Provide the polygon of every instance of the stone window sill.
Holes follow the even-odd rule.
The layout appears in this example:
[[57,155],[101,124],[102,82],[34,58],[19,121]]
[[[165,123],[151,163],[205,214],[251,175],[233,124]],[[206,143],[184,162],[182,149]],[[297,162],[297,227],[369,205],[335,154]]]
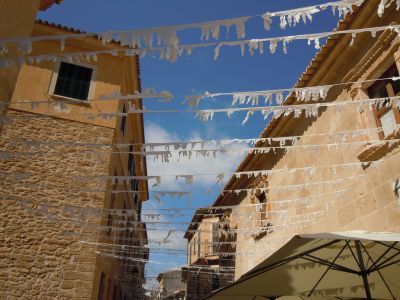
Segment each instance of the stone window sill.
[[55,100],[62,100],[66,102],[71,104],[75,104],[87,106],[91,106],[89,101],[88,100],[84,100],[72,98],[64,96],[53,94],[49,94],[50,97]]
[[380,144],[368,145],[357,155],[358,159],[362,162],[365,162],[366,164],[364,168],[368,167],[370,162],[379,160],[399,146],[400,144],[399,137],[400,139],[400,130],[397,130],[385,138]]

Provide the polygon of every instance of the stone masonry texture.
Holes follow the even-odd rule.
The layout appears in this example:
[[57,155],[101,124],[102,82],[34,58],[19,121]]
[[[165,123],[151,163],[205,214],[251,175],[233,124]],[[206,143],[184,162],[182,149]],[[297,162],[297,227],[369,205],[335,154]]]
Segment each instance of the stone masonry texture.
[[[11,123],[3,127],[0,143],[0,299],[89,299],[91,294],[96,258],[95,247],[79,242],[83,236],[89,236],[98,229],[96,225],[100,224],[101,217],[94,214],[85,214],[80,210],[74,210],[75,207],[103,208],[104,191],[94,192],[87,189],[105,189],[106,181],[95,182],[86,180],[79,176],[108,175],[111,149],[95,149],[88,147],[61,145],[53,142],[61,141],[75,143],[112,143],[114,129],[40,115],[10,110],[8,115]],[[41,144],[39,148],[34,141],[47,141],[46,145]]]

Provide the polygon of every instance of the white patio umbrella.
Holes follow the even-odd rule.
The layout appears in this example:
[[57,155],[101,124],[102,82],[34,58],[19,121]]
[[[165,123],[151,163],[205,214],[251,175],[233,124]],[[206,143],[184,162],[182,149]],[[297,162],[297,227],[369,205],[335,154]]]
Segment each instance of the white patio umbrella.
[[281,248],[259,265],[244,275],[235,283],[214,293],[207,299],[255,299],[276,299],[282,296],[317,297],[343,299],[365,298],[370,299],[400,299],[400,234],[390,233],[370,233],[358,231],[350,232],[297,235]]

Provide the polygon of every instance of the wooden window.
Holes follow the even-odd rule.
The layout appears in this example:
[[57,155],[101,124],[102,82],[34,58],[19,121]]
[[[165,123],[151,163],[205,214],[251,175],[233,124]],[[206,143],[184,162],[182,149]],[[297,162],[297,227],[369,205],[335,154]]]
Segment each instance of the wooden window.
[[111,290],[112,282],[110,278],[108,281],[107,293],[105,299],[108,299],[106,300],[110,299],[110,295],[112,291]]
[[[112,231],[113,221],[114,217],[112,212],[110,210],[114,209],[115,205],[116,197],[116,193],[115,193],[118,186],[118,180],[116,179],[114,184],[111,187],[110,203],[109,208],[109,212],[107,218],[107,229],[106,233],[109,237],[111,235]],[[117,171],[115,171],[113,176],[117,176]]]
[[[133,176],[132,177],[136,176],[135,168],[134,153],[133,155],[134,149],[133,145],[131,145],[129,151],[128,166],[129,172],[129,176]],[[136,179],[132,179],[130,180],[131,186],[131,190],[133,191],[137,191],[138,189],[138,180]],[[135,193],[134,195],[136,195]]]
[[219,234],[218,236],[219,230],[219,223],[215,223],[217,222],[213,223],[212,224],[212,254],[216,255],[217,254],[218,254],[219,249],[218,245],[219,241]]
[[200,232],[196,232],[198,233],[194,236],[193,241],[193,254],[196,255],[198,256],[196,257],[200,257],[201,251],[201,247]]
[[[400,125],[400,115],[399,108],[392,104],[388,104],[392,102],[388,99],[378,107],[374,108],[375,119],[378,127],[383,127],[379,134],[381,139],[386,138],[391,135],[396,128],[399,123]],[[400,80],[394,81],[390,79],[385,80],[380,80],[376,82],[370,87],[368,89],[368,93],[371,98],[382,98],[400,96]],[[396,64],[394,64],[379,78],[385,78],[398,77],[399,73]]]
[[217,289],[219,289],[220,285],[219,278],[219,272],[220,271],[216,270],[211,271],[213,272],[212,277],[212,289],[213,291]]
[[112,298],[113,300],[117,300],[118,296],[118,288],[115,284],[113,288],[113,293]]
[[143,202],[139,201],[137,203],[137,211],[138,221],[141,221],[142,203]]
[[123,105],[123,109],[122,113],[124,114],[121,118],[121,123],[120,130],[123,135],[124,135],[126,126],[126,122],[127,118],[125,114],[126,114],[126,111],[125,104]]
[[201,254],[201,235],[199,231],[197,241],[197,247],[198,255],[200,258]]
[[57,78],[54,89],[54,94],[57,95],[74,99],[82,100],[86,100],[88,99],[91,82],[93,73],[93,69],[88,67],[64,62],[60,62],[60,65]]
[[101,274],[99,286],[98,299],[99,300],[107,299],[104,296],[105,287],[105,274],[102,272]]

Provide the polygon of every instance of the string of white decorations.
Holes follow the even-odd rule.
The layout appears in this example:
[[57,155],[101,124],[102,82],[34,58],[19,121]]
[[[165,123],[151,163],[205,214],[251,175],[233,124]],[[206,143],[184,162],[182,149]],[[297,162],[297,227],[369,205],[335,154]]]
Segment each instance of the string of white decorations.
[[[158,92],[153,88],[149,88],[141,92],[135,91],[131,94],[123,94],[116,92],[106,95],[100,95],[99,97],[86,100],[84,101],[91,102],[99,102],[126,101],[148,99],[156,99],[162,102],[171,102],[174,97],[171,92],[166,90]],[[20,105],[25,104],[29,104],[32,109],[34,109],[44,104],[48,104],[54,100],[50,98],[53,95],[49,95],[49,99],[43,100],[17,100],[7,103],[10,104],[15,104]],[[76,100],[71,100],[66,98],[62,100],[65,103],[76,103]]]
[[[94,217],[98,217],[104,220],[112,220],[118,225],[124,225],[128,224],[139,225],[144,222],[147,224],[183,224],[194,225],[202,223],[191,220],[189,223],[180,221],[165,221],[165,216],[187,215],[200,217],[221,216],[227,211],[234,209],[239,220],[241,216],[247,220],[249,209],[255,214],[262,215],[265,208],[265,204],[255,203],[255,204],[227,205],[215,205],[210,207],[190,208],[182,208],[184,207],[175,208],[143,209],[146,213],[141,212],[140,216],[146,221],[137,220],[139,215],[134,209],[104,209],[98,210],[85,208],[62,204],[57,207],[48,203],[43,203],[39,204],[29,200],[21,200],[17,202],[29,212],[40,216],[44,216],[48,217],[49,210],[58,208],[61,215],[68,218],[73,216],[78,217],[80,221],[89,220]],[[327,196],[336,198],[350,191],[350,188],[340,190],[296,198],[290,198],[271,201],[271,207],[277,206],[277,212],[283,212],[282,206],[287,207],[291,205],[301,204],[312,205],[309,203],[314,203],[321,204],[318,199],[322,198],[322,203]],[[244,213],[239,212],[243,209]],[[132,220],[133,217],[136,221]]]
[[241,92],[217,93],[208,93],[186,96],[184,103],[188,103],[189,107],[197,107],[200,103],[201,100],[223,96],[232,96],[232,106],[240,104],[250,104],[257,107],[261,101],[260,98],[264,98],[264,104],[277,105],[282,104],[286,94],[289,95],[294,94],[298,102],[314,102],[326,100],[329,90],[334,87],[355,84],[359,84],[390,80],[395,81],[400,80],[400,77],[388,77],[386,78],[370,79],[338,83],[319,86],[315,86],[297,87],[291,88],[270,90]]
[[179,45],[176,43],[172,46],[152,48],[122,49],[75,52],[56,54],[48,54],[32,56],[22,56],[15,58],[8,58],[0,59],[0,68],[8,68],[16,65],[29,64],[39,64],[45,61],[55,62],[62,58],[70,62],[78,61],[97,62],[99,55],[107,55],[118,56],[119,54],[127,56],[134,56],[139,55],[143,58],[148,53],[155,53],[159,54],[160,59],[166,59],[174,63],[181,55],[191,55],[194,49],[209,47],[214,46],[214,60],[218,59],[220,51],[223,46],[240,47],[242,57],[247,49],[251,56],[258,50],[260,54],[264,54],[264,47],[268,47],[271,54],[275,53],[280,43],[284,53],[288,54],[288,44],[294,41],[300,40],[304,40],[308,41],[308,45],[314,44],[316,49],[320,50],[320,40],[333,36],[351,34],[351,46],[359,33],[370,33],[372,37],[376,37],[377,33],[388,30],[398,33],[400,33],[400,25],[388,25],[388,26],[354,29],[332,31],[326,32],[295,35],[254,39],[248,40],[240,40],[220,42],[213,42],[193,44],[185,44]]
[[[154,156],[154,161],[158,161],[160,157],[162,158],[161,162],[170,162],[170,158],[177,155],[177,161],[185,157],[189,159],[193,158],[206,157],[216,158],[216,153],[221,152],[225,154],[230,153],[240,152],[243,154],[247,153],[262,154],[266,154],[272,151],[274,153],[278,150],[284,150],[288,152],[293,149],[295,152],[299,152],[299,149],[306,150],[316,150],[317,148],[326,147],[333,149],[339,149],[340,147],[349,148],[353,146],[358,147],[366,145],[379,145],[388,144],[389,142],[398,143],[400,140],[395,138],[388,140],[374,140],[374,139],[362,141],[357,141],[328,143],[308,144],[294,144],[298,139],[293,138],[291,141],[293,145],[281,145],[288,140],[283,140],[280,146],[255,147],[243,148],[245,147],[235,148],[214,148],[198,149],[176,150],[160,150],[156,151],[152,150],[148,151],[118,151],[106,152],[106,154],[131,154],[143,156]],[[43,151],[27,152],[16,153],[20,156],[28,156],[32,157],[37,156],[46,157],[46,153],[44,149]],[[16,152],[10,151],[0,151],[0,158],[5,158]],[[82,150],[77,153],[83,154],[86,153],[91,153],[93,154],[105,151],[103,150],[96,151],[92,150]]]
[[[105,181],[110,181],[114,185],[117,183],[129,183],[133,180],[155,180],[157,183],[156,187],[160,184],[163,177],[172,177],[177,180],[182,179],[190,186],[193,182],[195,177],[210,176],[216,176],[217,183],[221,182],[227,176],[232,176],[238,179],[243,176],[249,178],[261,176],[271,176],[278,173],[286,173],[293,174],[297,172],[304,172],[311,176],[315,175],[316,171],[322,169],[330,169],[331,175],[335,177],[341,168],[353,168],[358,169],[369,165],[373,163],[378,164],[382,161],[372,160],[370,161],[351,161],[343,163],[320,164],[311,166],[297,167],[291,167],[268,169],[263,169],[247,171],[238,171],[218,173],[214,172],[200,173],[193,173],[179,174],[175,173],[144,176],[126,175],[74,175],[69,178],[82,182]],[[16,181],[26,180],[30,178],[37,178],[37,174],[32,173],[10,172],[0,172],[1,175],[5,178],[10,178]],[[80,189],[80,191],[101,192],[105,191],[94,188],[84,190]],[[124,190],[114,189],[107,191],[114,191],[117,193],[125,192]],[[184,193],[187,191],[164,191],[164,193],[171,192],[171,193],[180,192]],[[394,144],[396,145],[398,140],[394,140]],[[389,143],[393,140],[388,140],[387,143]]]
[[[256,17],[262,17],[264,24],[264,29],[269,32],[272,22],[272,18],[276,17],[280,19],[280,28],[284,29],[288,26],[295,26],[302,20],[304,24],[311,23],[314,15],[331,7],[334,15],[337,9],[339,17],[353,11],[353,6],[361,6],[365,0],[344,0],[338,1],[286,10],[228,19],[223,19],[206,22],[148,28],[118,31],[110,31],[99,33],[80,33],[57,35],[37,36],[26,38],[4,38],[0,39],[0,55],[6,55],[9,51],[6,44],[15,43],[20,53],[25,54],[31,53],[33,48],[32,43],[42,41],[56,41],[60,42],[60,50],[65,51],[65,40],[89,37],[98,38],[105,44],[113,42],[119,43],[123,46],[143,48],[141,47],[153,48],[154,41],[157,40],[157,46],[163,45],[167,47],[173,47],[179,45],[178,31],[193,29],[201,29],[201,40],[208,40],[211,38],[215,40],[220,39],[221,33],[221,28],[226,28],[227,38],[231,27],[235,27],[237,38],[242,40],[246,35],[245,23],[250,19]],[[386,1],[382,1],[377,13],[379,16],[383,16],[384,9],[387,5]]]
[[[120,218],[120,221],[128,221],[134,224],[140,224],[140,221],[133,221],[129,219],[133,217],[137,220],[138,212],[133,209],[106,209],[108,208],[99,209],[62,204],[55,206],[51,203],[43,202],[39,204],[31,200],[25,199],[23,200],[11,199],[16,202],[31,212],[40,215],[47,216],[49,210],[58,208],[60,213],[66,217],[75,216],[79,216],[80,220],[91,219],[89,218],[99,217],[103,220],[107,220],[111,218],[115,221],[114,217]],[[266,204],[258,203],[253,204],[247,203],[239,206],[235,205],[216,205],[209,207],[196,207],[190,208],[178,207],[147,209],[142,209],[140,216],[146,219],[146,223],[153,224],[187,224],[186,222],[173,222],[165,221],[164,217],[169,216],[181,215],[200,216],[206,217],[222,215],[225,211],[234,210],[238,213],[242,208],[246,211],[241,215],[248,219],[248,208],[257,213],[263,214],[262,210]],[[294,205],[300,203],[310,203],[317,202],[320,197],[324,201],[326,196],[337,197],[349,191],[349,188],[307,196],[296,198],[289,198],[277,200],[270,202],[271,206],[279,206],[277,211],[281,211],[281,206],[285,206]],[[191,221],[189,224],[197,224],[197,221]],[[240,212],[237,216],[241,216]]]
[[195,117],[204,122],[207,122],[213,119],[215,114],[220,113],[225,113],[230,118],[235,112],[247,112],[246,116],[241,125],[245,125],[251,116],[256,112],[260,112],[265,120],[271,117],[276,119],[282,116],[287,116],[293,114],[296,119],[303,115],[306,117],[318,117],[319,109],[326,108],[335,108],[339,111],[347,106],[355,106],[356,112],[371,111],[375,108],[377,109],[394,106],[400,107],[400,96],[392,96],[394,97],[372,98],[357,99],[357,101],[351,100],[336,101],[332,102],[300,104],[284,105],[276,105],[253,107],[239,107],[229,108],[207,109],[195,109],[181,110],[177,109],[167,110],[156,110],[136,109],[130,102],[128,111],[124,113],[116,112],[88,113],[69,113],[69,110],[59,102],[50,103],[50,105],[56,113],[48,112],[51,115],[33,114],[28,114],[15,116],[11,115],[0,117],[0,121],[4,124],[10,124],[14,118],[23,119],[36,119],[52,117],[75,116],[85,116],[91,120],[98,118],[109,120],[119,117],[126,117],[132,114],[159,113],[196,113]]
[[[302,102],[325,101],[329,91],[332,87],[343,86],[354,84],[362,84],[380,81],[385,81],[390,80],[395,81],[400,80],[400,77],[387,77],[385,78],[379,78],[344,82],[319,86],[298,87],[268,90],[253,91],[229,92],[207,93],[192,95],[186,95],[184,101],[180,104],[187,104],[191,107],[196,107],[201,103],[199,101],[224,96],[232,96],[232,105],[250,104],[254,106],[258,106],[260,102],[260,97],[264,99],[264,103],[271,105],[276,104],[281,105],[286,94],[290,95],[294,93],[298,101]],[[108,101],[125,101],[140,99],[159,99],[164,102],[170,102],[174,99],[174,95],[168,91],[155,92],[154,88],[149,88],[140,93],[136,90],[131,94],[122,94],[117,92],[107,95],[103,95],[96,98],[86,100],[87,102]],[[32,110],[44,104],[49,105],[50,102],[56,102],[58,101],[50,98],[45,100],[32,100],[27,99],[8,102],[8,104],[27,105],[29,104]],[[5,106],[6,102],[1,102],[0,109]],[[69,103],[69,99],[64,99],[63,103]]]
[[[254,230],[271,229],[275,231],[295,224],[307,222],[323,213],[335,203],[335,200],[320,204],[320,210],[315,210],[308,213],[299,214],[291,217],[286,210],[279,211],[257,212],[256,210],[247,212],[246,216],[242,218],[249,220],[241,225],[251,225],[250,227],[230,228],[223,230],[228,234],[232,235],[240,233],[246,233]],[[155,231],[158,233],[165,233],[168,237],[173,233],[183,232],[192,233],[200,232],[203,233],[212,233],[213,231],[209,229],[191,229],[175,227],[159,226],[147,226],[144,228],[125,225],[125,227],[121,226],[104,225],[92,223],[87,223],[78,218],[60,218],[54,214],[49,214],[48,219],[50,223],[77,225],[82,228],[99,230],[98,231],[103,233],[109,230],[110,234],[104,234],[104,236],[112,237],[122,233],[133,233]],[[253,219],[265,214],[272,216],[276,223],[282,222],[282,224],[277,224],[266,226],[258,225],[254,225]],[[309,207],[304,207],[308,209],[315,207],[310,205]],[[147,222],[143,222],[139,224],[150,224]],[[172,221],[170,224],[175,225]]]
[[[254,192],[267,192],[273,190],[278,190],[282,189],[285,190],[289,190],[296,189],[300,187],[306,187],[311,185],[324,184],[336,184],[346,180],[351,179],[367,176],[366,174],[358,174],[360,175],[351,176],[344,178],[337,179],[333,180],[328,180],[316,182],[312,182],[295,184],[288,185],[272,186],[264,188],[259,187],[253,188],[249,188],[245,189],[245,188],[240,189],[226,190],[225,189],[220,192],[223,195],[228,193],[232,193],[238,195],[242,193],[250,194]],[[98,193],[100,190],[92,189],[81,189],[78,191],[85,192],[91,192]],[[130,191],[132,194],[137,195],[141,193],[148,193],[141,191]],[[48,190],[52,187],[40,186],[39,190],[45,189]],[[164,192],[159,192],[159,197],[165,196],[168,193]],[[23,185],[17,184],[16,186],[34,186],[31,184]],[[115,190],[121,193],[121,192],[126,193],[129,191]],[[175,196],[179,196],[180,192],[176,192]],[[7,200],[12,200],[16,198],[11,197]],[[2,197],[1,200],[6,200],[7,198]],[[334,170],[332,176],[337,173]],[[68,192],[72,195],[73,195],[73,192]],[[313,172],[308,173],[313,175]]]
[[[237,240],[231,240],[236,238],[236,236],[245,236],[248,234],[257,234],[264,230],[266,234],[280,230],[300,228],[305,228],[315,223],[329,211],[325,209],[320,211],[311,212],[308,214],[304,214],[293,217],[292,219],[286,218],[282,225],[272,225],[274,230],[271,230],[270,226],[233,229],[228,229],[231,231],[224,230],[221,236],[228,240],[219,241],[212,241],[200,242],[200,244],[223,246],[229,246],[233,247],[245,241]],[[96,243],[98,238],[114,240],[118,233],[118,231],[113,231],[113,235],[104,235],[100,233],[86,232],[81,234],[73,232],[69,233],[69,236],[75,236],[79,238],[86,238],[96,240]],[[165,238],[161,240],[151,240],[151,242],[159,246],[171,244],[173,242],[169,239],[172,233],[180,232],[173,230],[167,230],[161,229],[162,232],[166,232]],[[123,236],[119,237],[121,243],[138,240],[138,238],[127,238]],[[119,232],[125,233],[131,229],[127,228]],[[199,230],[190,230],[189,232],[194,233],[199,232]],[[147,252],[148,248],[143,251]],[[160,229],[158,229],[154,231],[160,231]],[[102,230],[98,231],[102,233]],[[207,231],[210,233],[213,231]]]
[[[231,228],[225,229],[223,230],[226,234],[231,236],[265,229],[266,230],[273,230],[275,231],[284,228],[288,228],[294,225],[308,223],[327,211],[331,207],[332,207],[336,200],[331,200],[331,201],[320,203],[320,210],[313,210],[309,212],[290,216],[287,210],[262,212],[255,210],[251,211],[247,210],[245,215],[243,214],[244,218],[251,221],[242,224],[250,224],[253,225],[249,227]],[[198,232],[211,233],[214,231],[207,229],[200,229],[173,228],[165,226],[146,226],[146,228],[142,228],[141,226],[131,226],[125,225],[125,227],[121,226],[105,225],[94,223],[88,223],[77,217],[61,217],[55,213],[47,212],[46,220],[51,223],[78,226],[82,228],[90,229],[90,232],[76,233],[83,237],[85,233],[90,234],[94,234],[92,229],[97,230],[96,237],[107,237],[112,239],[115,235],[127,233],[133,233],[154,231],[158,233],[165,233],[166,235],[163,241],[167,240],[174,233],[183,232],[194,233]],[[254,225],[254,218],[257,218],[266,213],[273,218],[277,224],[269,225],[271,226]],[[317,205],[311,206],[304,207],[310,209]],[[149,224],[146,222],[142,222],[139,224]],[[172,221],[170,224],[175,225]],[[31,213],[35,212],[33,209]],[[111,233],[104,233],[108,231]]]
[[151,152],[152,151],[159,147],[164,147],[166,151],[172,148],[175,150],[188,150],[195,149],[196,146],[200,146],[203,150],[207,145],[223,147],[240,144],[255,145],[261,143],[266,143],[270,145],[273,145],[277,143],[285,145],[294,141],[311,137],[332,137],[336,141],[342,142],[348,139],[363,136],[371,132],[376,133],[383,132],[384,129],[389,129],[396,130],[400,129],[400,124],[386,125],[384,128],[380,126],[367,128],[330,132],[292,136],[266,137],[236,139],[210,140],[175,141],[167,142],[139,143],[90,143],[80,142],[58,141],[32,140],[22,140],[14,138],[8,140],[14,145],[22,144],[33,148],[37,148],[43,146],[50,146],[48,147],[61,146],[87,147],[94,148],[113,147],[120,148],[124,148],[132,146],[141,146],[144,152],[148,147]]
[[[190,160],[200,158],[218,158],[218,154],[235,154],[239,152],[243,155],[246,154],[267,154],[273,152],[275,155],[279,150],[283,150],[287,153],[308,152],[313,153],[321,148],[327,148],[331,150],[358,148],[365,146],[394,145],[400,142],[400,139],[393,138],[389,140],[371,140],[336,143],[309,144],[272,146],[262,147],[250,147],[246,148],[242,147],[236,148],[208,149],[173,150],[145,151],[114,151],[106,153],[111,155],[120,154],[129,154],[138,155],[146,157],[153,156],[153,162],[170,163],[174,156],[176,161],[181,161],[182,159],[186,159]],[[43,158],[49,157],[54,154],[54,150],[51,154],[45,150],[41,150],[42,151],[28,152],[0,151],[0,160],[10,160],[14,158],[29,157],[33,158],[39,156]],[[78,153],[82,154],[86,153],[97,154],[101,153],[105,150],[96,151],[92,150],[82,150]],[[392,133],[396,135],[397,130]]]
[[[74,175],[71,179],[81,182],[96,182],[111,181],[112,185],[118,182],[126,182],[128,183],[133,180],[154,180],[156,183],[152,186],[154,187],[161,185],[161,178],[170,177],[174,177],[176,181],[182,179],[188,185],[192,185],[195,177],[208,176],[217,176],[216,183],[222,182],[226,175],[230,175],[239,179],[240,177],[255,178],[259,176],[271,176],[277,173],[286,172],[292,174],[299,171],[307,173],[311,178],[316,172],[316,170],[329,168],[333,176],[335,176],[339,168],[345,167],[346,168],[362,168],[363,166],[367,166],[372,162],[347,162],[349,163],[336,164],[316,165],[312,167],[304,167],[284,168],[264,170],[247,171],[237,172],[221,173],[217,174],[213,173],[207,173],[199,174],[201,173],[183,174],[168,174],[145,176],[141,176],[97,175]],[[372,161],[376,163],[380,161]]]
[[[287,211],[280,208],[284,203],[286,207],[292,204],[294,205],[300,202],[305,210],[319,206],[330,207],[336,200],[327,201],[323,199],[319,201],[312,199],[318,199],[328,195],[335,198],[339,198],[339,195],[349,191],[349,189],[332,192],[286,200],[273,201],[269,202],[271,209],[266,210],[266,204],[242,204],[239,206],[229,206],[229,208],[223,208],[219,206],[207,209],[210,210],[218,211],[218,215],[229,210],[235,210],[235,217],[238,217],[237,220],[244,219],[243,224],[254,223],[248,214],[251,213],[253,217],[264,214],[269,215],[286,216]],[[136,230],[138,225],[144,224],[151,225],[199,225],[203,223],[199,221],[166,221],[163,219],[155,221],[155,214],[142,214],[143,220],[131,220],[132,212],[127,211],[117,214],[107,213],[105,218],[101,218],[102,221],[111,221],[106,225],[91,223],[90,217],[102,215],[98,214],[94,214],[86,215],[77,211],[73,213],[61,210],[62,221],[66,219],[73,221],[77,221],[81,224],[109,229],[116,229],[121,230],[125,229]],[[44,205],[37,208],[33,209],[25,205],[26,210],[32,213],[38,212],[38,215],[44,215],[44,211],[48,208],[44,209]],[[203,209],[196,209],[194,216],[209,216],[215,214],[205,214]],[[166,226],[148,228],[158,228],[161,230],[168,230],[172,228]],[[229,221],[219,221],[220,226],[229,225]],[[237,213],[243,208],[244,213]],[[279,208],[275,210],[271,208],[277,206]],[[55,214],[49,214],[45,217],[48,217]],[[157,215],[157,217],[163,217],[163,215]],[[200,211],[203,213],[198,213]]]
[[[198,241],[199,244],[204,245],[229,246],[234,247],[246,241],[237,240],[233,240],[236,236],[241,235],[258,233],[261,231],[265,231],[266,235],[272,232],[268,225],[265,227],[258,227],[260,228],[253,227],[241,230],[241,229],[224,234],[224,238],[228,240],[208,241]],[[313,224],[318,220],[318,216],[321,217],[328,211],[326,210],[308,214],[304,214],[298,217],[299,220],[292,220],[283,225],[275,226],[275,229],[287,229],[304,228]],[[69,233],[69,236],[72,236],[80,238],[87,238],[86,242],[91,239],[94,240],[92,243],[97,243],[99,238],[105,239],[109,239],[115,242],[115,237],[118,232],[116,230],[114,233],[115,235],[104,235],[100,233],[95,234],[91,234],[87,232],[85,234],[81,234],[74,232]],[[163,230],[166,234],[164,239],[160,240],[149,240],[149,242],[159,246],[164,245],[168,245],[173,242],[169,239],[172,233],[176,232],[172,230]],[[140,240],[139,238],[129,238],[121,236],[119,239],[121,244],[122,243],[133,241]],[[144,251],[148,251],[148,249],[154,247],[147,245]],[[192,233],[198,232],[198,230],[193,230]],[[125,231],[129,231],[129,227]],[[309,217],[314,216],[315,218]]]

